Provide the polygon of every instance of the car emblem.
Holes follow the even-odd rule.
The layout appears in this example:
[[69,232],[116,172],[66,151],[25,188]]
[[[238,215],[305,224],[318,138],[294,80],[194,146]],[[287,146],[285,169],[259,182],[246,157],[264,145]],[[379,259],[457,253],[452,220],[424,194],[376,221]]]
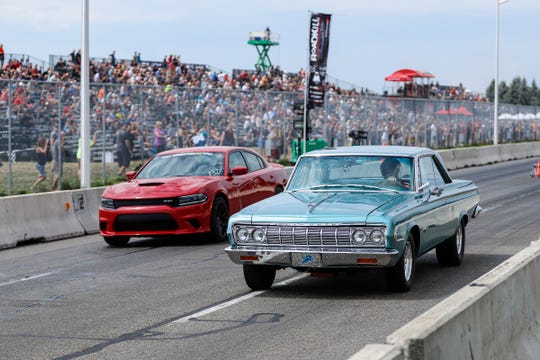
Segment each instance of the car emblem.
[[303,265],[313,262],[314,259],[312,255],[306,255],[301,264],[302,265]]

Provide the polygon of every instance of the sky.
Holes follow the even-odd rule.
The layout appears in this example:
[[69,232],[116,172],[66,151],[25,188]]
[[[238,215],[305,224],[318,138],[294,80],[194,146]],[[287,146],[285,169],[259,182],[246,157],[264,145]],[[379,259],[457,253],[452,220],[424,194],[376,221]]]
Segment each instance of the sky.
[[[229,73],[234,69],[253,69],[258,57],[257,49],[248,43],[249,33],[270,28],[273,40],[280,43],[269,50],[271,63],[290,73],[306,67],[310,12],[332,13],[327,75],[342,87],[366,88],[377,93],[396,88],[396,83],[385,82],[384,78],[399,69],[408,68],[432,73],[439,84],[454,86],[461,84],[475,93],[483,93],[496,76],[496,21],[499,8],[499,80],[509,83],[517,77],[540,84],[540,0],[490,0],[325,0],[262,1],[258,0],[151,0],[89,0],[89,57],[105,58],[115,49],[117,59],[131,59],[134,52],[140,52],[142,60],[161,61],[167,54],[178,55],[183,63],[206,64]],[[50,55],[66,55],[82,47],[83,0],[19,0],[0,3],[0,40],[7,54],[25,54],[36,60],[48,62]]]

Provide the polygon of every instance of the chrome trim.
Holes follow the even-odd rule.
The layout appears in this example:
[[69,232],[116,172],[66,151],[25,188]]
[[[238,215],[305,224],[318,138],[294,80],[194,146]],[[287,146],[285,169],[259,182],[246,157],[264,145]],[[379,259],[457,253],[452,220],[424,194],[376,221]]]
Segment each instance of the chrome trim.
[[478,217],[483,210],[483,208],[479,205],[478,205],[473,209],[472,218],[474,218]]
[[[317,248],[295,249],[274,249],[251,247],[238,247],[228,246],[225,251],[233,262],[239,264],[257,264],[272,265],[290,267],[294,266],[291,254],[296,253],[309,253],[321,255],[321,263],[320,268],[367,268],[390,267],[395,265],[399,259],[399,252],[394,249],[355,249]],[[363,257],[377,260],[377,264],[358,264],[357,259]],[[241,260],[241,256],[257,256],[259,260]]]

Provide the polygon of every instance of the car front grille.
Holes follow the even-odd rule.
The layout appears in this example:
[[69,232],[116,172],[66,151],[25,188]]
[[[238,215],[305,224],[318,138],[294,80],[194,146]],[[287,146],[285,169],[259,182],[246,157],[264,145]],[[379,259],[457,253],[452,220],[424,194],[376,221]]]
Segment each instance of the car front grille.
[[125,214],[117,216],[113,226],[115,230],[120,232],[125,231],[159,231],[176,230],[178,229],[178,225],[174,219],[169,214],[161,213],[156,213],[152,214]]
[[140,199],[118,200],[114,200],[114,210],[122,207],[135,206],[146,206],[165,205],[173,207],[179,207],[179,201],[177,197],[173,198],[168,198],[146,199]]
[[320,246],[345,247],[356,247],[361,246],[352,240],[352,235],[355,230],[361,229],[368,233],[376,229],[385,231],[380,227],[340,226],[284,226],[270,225],[265,227],[266,241],[267,246]]

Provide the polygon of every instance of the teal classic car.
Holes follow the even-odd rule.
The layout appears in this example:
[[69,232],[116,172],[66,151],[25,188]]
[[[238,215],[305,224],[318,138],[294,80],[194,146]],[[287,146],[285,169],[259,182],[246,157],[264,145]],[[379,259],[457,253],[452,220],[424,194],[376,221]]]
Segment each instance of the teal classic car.
[[353,146],[312,151],[300,156],[284,192],[249,206],[232,216],[228,223],[228,236],[230,244],[225,250],[233,262],[243,265],[245,282],[253,291],[271,288],[277,269],[291,268],[314,273],[340,272],[362,269],[383,269],[389,289],[404,292],[411,289],[415,271],[415,259],[435,248],[438,264],[445,266],[456,266],[462,263],[465,247],[465,226],[480,213],[478,188],[473,181],[451,179],[442,158],[437,152],[427,148],[396,146]]

